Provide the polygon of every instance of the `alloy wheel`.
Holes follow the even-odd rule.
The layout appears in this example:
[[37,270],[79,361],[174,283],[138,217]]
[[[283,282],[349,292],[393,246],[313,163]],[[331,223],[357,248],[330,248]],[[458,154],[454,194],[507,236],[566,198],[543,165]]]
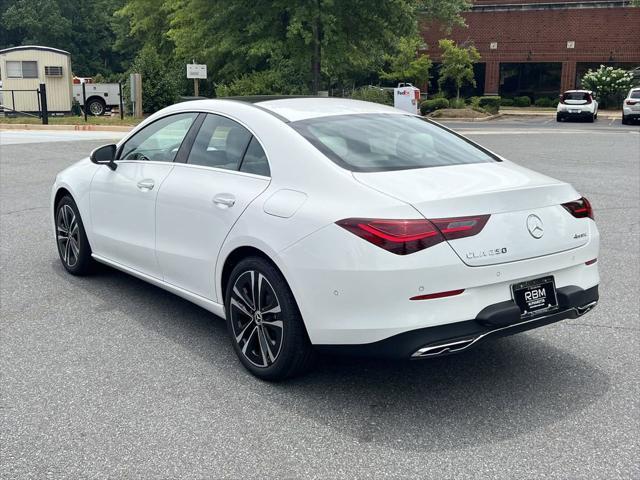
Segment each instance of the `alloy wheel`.
[[58,246],[61,258],[66,265],[71,268],[77,264],[80,252],[80,233],[79,226],[76,215],[69,204],[64,204],[59,207],[56,221],[57,231],[56,233]]
[[233,331],[233,336],[245,358],[254,365],[258,367],[269,367],[276,361],[282,348],[283,338],[283,322],[281,318],[281,307],[276,293],[271,284],[263,274],[254,270],[248,270],[238,276],[233,286],[230,303],[230,318]]

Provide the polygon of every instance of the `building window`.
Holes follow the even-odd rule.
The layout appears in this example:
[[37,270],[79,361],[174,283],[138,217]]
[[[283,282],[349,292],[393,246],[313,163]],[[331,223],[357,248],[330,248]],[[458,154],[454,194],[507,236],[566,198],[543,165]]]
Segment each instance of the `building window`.
[[7,78],[38,78],[37,61],[7,61],[6,66]]
[[45,66],[45,76],[52,76],[61,77],[63,74],[63,67],[61,66]]

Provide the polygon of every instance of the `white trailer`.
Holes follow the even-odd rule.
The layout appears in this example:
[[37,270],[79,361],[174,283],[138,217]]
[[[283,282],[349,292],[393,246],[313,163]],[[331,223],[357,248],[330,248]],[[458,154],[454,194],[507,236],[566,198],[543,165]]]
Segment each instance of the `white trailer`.
[[[97,116],[101,115],[115,107],[120,107],[120,85],[117,83],[84,83],[87,106],[87,113],[93,115]],[[84,108],[82,89],[83,83],[73,83],[73,98]]]

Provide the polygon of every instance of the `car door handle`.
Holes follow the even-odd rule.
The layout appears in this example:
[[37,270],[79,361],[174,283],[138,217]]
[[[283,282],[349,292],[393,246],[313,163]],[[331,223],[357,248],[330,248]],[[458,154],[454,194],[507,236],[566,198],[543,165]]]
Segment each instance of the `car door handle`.
[[236,200],[234,196],[229,194],[218,194],[220,195],[216,195],[213,199],[213,203],[222,208],[228,208],[232,207],[235,203]]
[[149,191],[153,189],[155,185],[154,181],[151,179],[144,179],[137,183],[138,190],[139,189],[143,191]]

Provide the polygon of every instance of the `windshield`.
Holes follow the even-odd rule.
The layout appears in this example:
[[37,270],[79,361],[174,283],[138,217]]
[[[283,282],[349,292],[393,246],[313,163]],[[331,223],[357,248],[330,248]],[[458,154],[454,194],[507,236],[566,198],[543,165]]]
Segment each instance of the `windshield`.
[[386,171],[499,161],[488,152],[476,146],[469,141],[434,124],[415,116],[392,114],[363,114],[334,116],[310,119],[291,123],[291,126],[328,157],[342,167],[352,171]]

